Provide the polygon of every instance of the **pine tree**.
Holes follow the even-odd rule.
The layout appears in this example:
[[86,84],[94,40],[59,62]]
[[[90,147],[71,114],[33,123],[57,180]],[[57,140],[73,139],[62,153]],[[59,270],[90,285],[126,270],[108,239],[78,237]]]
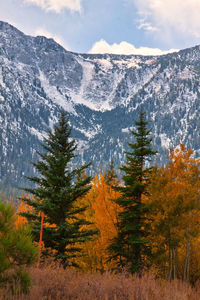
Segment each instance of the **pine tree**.
[[135,122],[137,129],[137,131],[130,130],[131,134],[135,137],[136,141],[128,144],[132,151],[130,152],[126,152],[126,164],[120,168],[125,174],[122,178],[124,182],[124,186],[119,186],[114,188],[121,193],[121,197],[117,198],[116,202],[122,209],[118,216],[118,234],[109,248],[113,259],[118,261],[118,265],[121,267],[128,266],[130,273],[138,272],[140,273],[145,264],[145,258],[149,256],[151,252],[147,238],[147,226],[148,222],[146,216],[147,206],[143,203],[142,198],[146,193],[146,189],[149,182],[149,175],[151,168],[147,168],[145,164],[152,159],[150,157],[156,153],[151,148],[151,143],[152,139],[149,136],[151,130],[146,129],[148,122],[145,121],[145,113],[141,111],[140,117],[138,122]]
[[106,184],[109,186],[113,186],[117,184],[118,182],[117,175],[115,171],[114,164],[114,162],[112,158],[110,165],[109,164],[109,169],[106,170],[105,179]]
[[16,229],[16,216],[14,208],[8,203],[6,204],[0,201],[0,287],[5,286],[13,291],[17,293],[19,288],[23,292],[28,292],[30,285],[30,278],[26,270],[25,271],[26,267],[32,264],[36,261],[37,257],[37,249],[33,243],[31,235],[31,231],[29,227],[24,225],[18,226]]
[[34,208],[33,212],[25,212],[20,215],[25,216],[32,225],[34,238],[38,241],[39,239],[41,216],[42,211],[44,214],[44,223],[43,240],[45,249],[51,249],[54,254],[55,260],[59,259],[64,267],[73,263],[73,258],[82,255],[81,243],[91,239],[96,232],[95,230],[89,230],[87,225],[90,225],[90,222],[80,218],[80,213],[84,211],[87,207],[77,207],[77,199],[83,197],[90,189],[91,177],[87,176],[80,178],[80,174],[90,165],[85,165],[79,168],[72,169],[72,160],[75,156],[74,153],[77,147],[75,140],[70,138],[71,130],[66,113],[62,111],[57,125],[55,125],[52,133],[49,129],[47,137],[41,145],[45,151],[42,153],[38,152],[41,160],[33,164],[36,169],[40,174],[40,176],[28,177],[30,181],[36,184],[36,188],[27,188],[23,190],[31,194],[35,197],[31,198],[26,197],[22,199],[30,206]]

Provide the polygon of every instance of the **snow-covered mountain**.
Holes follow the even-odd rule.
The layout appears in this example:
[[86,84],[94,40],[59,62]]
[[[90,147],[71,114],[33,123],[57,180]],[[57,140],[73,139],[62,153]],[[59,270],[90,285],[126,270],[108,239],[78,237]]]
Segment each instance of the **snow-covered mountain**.
[[180,141],[184,141],[187,147],[194,149],[196,156],[200,156],[200,50],[199,46],[162,56],[116,55],[93,55],[72,53],[67,51],[53,40],[41,36],[33,37],[25,35],[14,27],[4,22],[0,22],[0,175],[2,184],[16,186],[22,184],[22,174],[29,175],[34,171],[30,162],[37,159],[36,150],[41,150],[39,143],[45,134],[45,130],[50,127],[56,122],[60,107],[68,111],[70,115],[70,121],[73,127],[73,135],[77,140],[79,147],[77,163],[91,161],[93,162],[92,172],[105,170],[112,157],[117,167],[124,161],[124,152],[131,137],[129,132],[142,106],[152,129],[155,147],[158,152],[157,159],[159,163],[165,162],[167,157],[169,148],[177,146]]

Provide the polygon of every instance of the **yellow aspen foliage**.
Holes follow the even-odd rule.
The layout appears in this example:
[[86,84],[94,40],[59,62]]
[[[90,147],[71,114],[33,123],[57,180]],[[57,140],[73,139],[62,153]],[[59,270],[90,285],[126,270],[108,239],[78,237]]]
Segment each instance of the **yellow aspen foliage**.
[[[33,211],[33,207],[30,206],[23,201],[19,199],[18,206],[17,204],[16,210],[17,216],[16,223],[15,223],[17,227],[23,224],[26,224],[27,222],[27,221],[26,217],[25,217],[19,214],[26,212],[32,213]],[[43,224],[47,227],[56,228],[56,226],[55,224],[51,224],[47,222],[46,222]],[[32,196],[28,195],[26,197],[28,198]]]
[[[25,224],[29,223],[28,222],[26,218],[20,215],[22,213],[27,212],[32,213],[33,211],[33,207],[30,206],[23,201],[21,200],[19,200],[16,210],[16,218],[15,225],[17,229],[24,225]],[[53,254],[54,252],[49,249],[46,249],[43,241],[41,241],[41,246],[38,239],[38,241],[34,241],[33,244],[38,248],[38,252],[41,254],[38,257],[38,261],[40,260],[42,264],[43,262],[47,263],[47,260],[44,260],[44,258],[42,255],[42,251],[48,251],[48,252]],[[50,227],[55,227],[55,225],[54,224],[50,224],[46,222],[45,223],[44,225]],[[53,261],[49,259],[48,262],[49,265],[53,266],[55,265],[54,261]],[[30,197],[30,195],[26,195],[26,197]],[[38,264],[39,266],[39,263]]]
[[99,173],[99,176],[95,176],[92,182],[92,188],[84,198],[79,200],[81,203],[81,205],[85,204],[88,208],[85,213],[84,217],[89,221],[93,223],[92,227],[98,229],[99,232],[97,237],[93,241],[89,241],[85,243],[84,247],[86,256],[78,260],[79,264],[83,270],[88,271],[100,271],[102,272],[115,266],[112,262],[108,262],[109,258],[109,254],[107,249],[110,244],[112,238],[116,237],[117,231],[116,225],[117,223],[117,218],[119,211],[119,207],[113,200],[119,197],[119,193],[113,190],[112,185],[107,184],[105,179],[105,175]]
[[191,149],[187,150],[182,142],[178,148],[170,151],[169,162],[166,167],[155,168],[152,174],[151,183],[149,187],[149,196],[147,200],[150,205],[151,233],[150,237],[154,256],[154,262],[160,273],[170,280],[176,277],[188,281],[191,273],[190,262],[192,256],[191,251],[194,242],[200,235],[200,205],[199,201],[200,181],[200,160],[192,157],[193,152]]
[[[28,212],[32,212],[32,209],[34,209],[23,202],[24,201],[19,200],[18,205],[17,203],[16,211],[17,215],[15,223],[16,227],[18,228],[22,225],[26,224],[27,223],[27,219],[19,214],[21,213]],[[28,195],[27,196],[28,198]]]

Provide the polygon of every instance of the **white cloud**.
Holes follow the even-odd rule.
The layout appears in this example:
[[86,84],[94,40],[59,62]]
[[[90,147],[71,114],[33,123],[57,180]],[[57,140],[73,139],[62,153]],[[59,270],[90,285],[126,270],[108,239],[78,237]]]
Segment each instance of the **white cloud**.
[[106,42],[105,40],[101,39],[101,40],[97,42],[94,44],[89,52],[89,53],[98,54],[110,53],[115,54],[133,55],[131,54],[139,55],[161,55],[178,51],[180,51],[176,49],[172,49],[164,51],[163,51],[157,48],[155,48],[141,47],[137,48],[133,45],[124,41],[118,44],[115,43],[111,45]]
[[40,7],[46,11],[56,11],[54,12],[60,13],[62,10],[67,9],[71,11],[76,11],[80,12],[81,10],[81,0],[24,0],[25,4],[26,3],[34,4]]
[[44,36],[48,38],[52,38],[59,44],[65,48],[65,49],[70,51],[69,47],[66,44],[61,37],[60,37],[56,35],[51,33],[44,28],[39,28],[34,32],[34,36]]
[[168,36],[173,36],[174,32],[187,36],[200,37],[200,0],[132,0],[137,8],[139,13],[140,18],[140,24],[138,28],[148,30],[148,27],[141,25],[146,23],[154,28],[159,28],[160,32],[165,39],[167,35]]
[[154,27],[150,24],[152,23],[144,22],[140,22],[139,26],[138,24],[138,29],[143,29],[147,31],[157,31],[160,30],[156,27]]

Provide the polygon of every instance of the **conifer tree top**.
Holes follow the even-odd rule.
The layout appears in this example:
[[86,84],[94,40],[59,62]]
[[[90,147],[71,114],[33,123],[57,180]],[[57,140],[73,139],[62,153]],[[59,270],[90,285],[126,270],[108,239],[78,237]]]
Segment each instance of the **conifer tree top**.
[[149,181],[150,169],[145,166],[145,162],[151,160],[151,158],[156,152],[152,150],[151,145],[152,140],[149,136],[151,130],[147,128],[148,122],[145,121],[145,113],[140,111],[139,121],[135,121],[136,130],[130,130],[130,132],[133,136],[135,140],[134,142],[129,142],[128,144],[131,149],[130,151],[126,152],[126,164],[120,168],[124,173],[123,179],[125,184],[114,188],[121,193],[121,196],[114,201],[122,208],[118,216],[118,234],[109,248],[113,259],[118,261],[119,266],[123,267],[127,266],[130,272],[132,273],[141,271],[145,264],[145,259],[151,255],[149,244],[147,237],[148,232],[146,215],[147,207],[144,205],[142,196],[146,194]]
[[58,123],[54,125],[53,130],[49,130],[47,136],[42,144],[44,152],[38,152],[40,158],[34,165],[40,176],[31,177],[28,179],[36,184],[36,188],[27,188],[24,190],[34,195],[34,199],[26,198],[23,199],[28,205],[34,208],[33,212],[22,213],[31,223],[33,227],[33,233],[36,240],[39,240],[40,224],[40,213],[44,212],[44,235],[43,233],[45,247],[54,250],[56,259],[60,259],[65,267],[69,262],[70,259],[79,255],[81,251],[80,243],[90,239],[92,235],[97,232],[83,227],[91,224],[79,216],[84,211],[86,207],[77,207],[77,200],[85,195],[91,188],[90,184],[91,180],[91,176],[84,176],[80,177],[80,175],[89,165],[84,165],[77,167],[72,164],[72,160],[75,156],[74,152],[77,147],[75,140],[70,138],[71,130],[68,117],[66,113],[62,110]]

